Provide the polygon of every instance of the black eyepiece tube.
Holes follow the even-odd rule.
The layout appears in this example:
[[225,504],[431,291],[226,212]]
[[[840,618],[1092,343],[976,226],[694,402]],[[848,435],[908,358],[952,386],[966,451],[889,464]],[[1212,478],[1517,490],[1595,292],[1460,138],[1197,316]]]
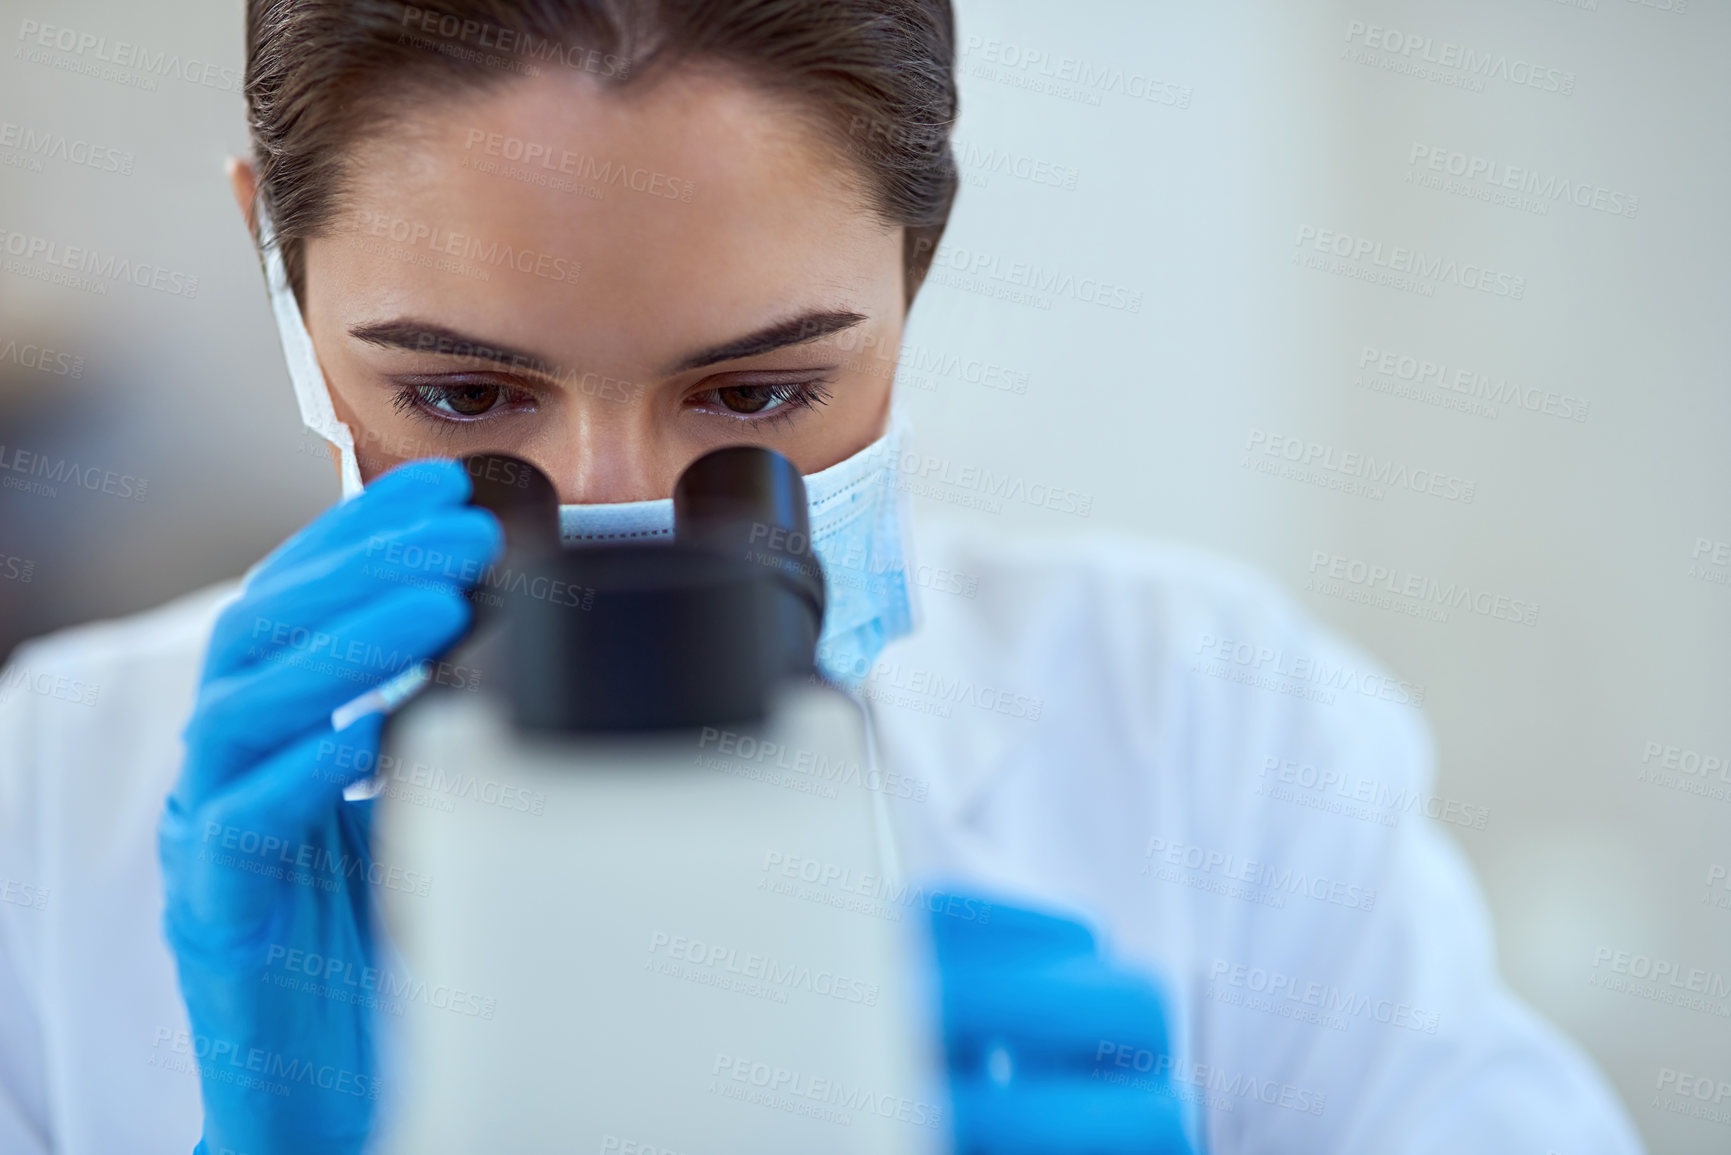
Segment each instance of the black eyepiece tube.
[[470,504],[490,510],[504,527],[508,549],[515,551],[538,553],[554,550],[559,545],[558,498],[552,482],[538,467],[528,461],[507,454],[485,453],[464,457],[461,463],[470,476],[473,490]]
[[778,452],[758,446],[732,446],[710,452],[688,466],[676,484],[673,498],[676,541],[706,547],[761,568],[809,604],[815,630],[821,621],[825,605],[824,572],[812,546],[804,481],[794,464]]

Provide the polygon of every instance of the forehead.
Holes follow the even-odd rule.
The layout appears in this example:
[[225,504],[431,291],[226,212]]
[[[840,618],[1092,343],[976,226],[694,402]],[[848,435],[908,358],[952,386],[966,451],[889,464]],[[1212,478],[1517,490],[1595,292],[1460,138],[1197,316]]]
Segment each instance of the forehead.
[[345,193],[328,234],[309,249],[309,267],[338,268],[336,295],[413,301],[519,331],[586,320],[585,329],[638,325],[652,316],[672,340],[693,340],[709,330],[749,329],[771,316],[878,294],[887,252],[899,254],[899,233],[868,210],[857,174],[785,99],[735,80],[721,70],[684,68],[625,87],[608,87],[582,74],[550,74],[415,105],[353,150]]

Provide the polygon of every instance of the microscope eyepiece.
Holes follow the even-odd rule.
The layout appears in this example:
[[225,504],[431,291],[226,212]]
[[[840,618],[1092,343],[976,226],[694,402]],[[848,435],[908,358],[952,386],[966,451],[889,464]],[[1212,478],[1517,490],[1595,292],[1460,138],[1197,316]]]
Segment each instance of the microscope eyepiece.
[[466,456],[461,463],[470,476],[472,488],[471,504],[489,510],[501,521],[509,549],[549,550],[557,547],[559,540],[558,496],[552,482],[540,469],[528,461],[507,454],[488,453]]
[[823,570],[811,548],[804,482],[793,464],[773,450],[741,445],[710,452],[683,471],[673,494],[675,533],[673,541],[559,547],[557,493],[546,476],[527,461],[495,453],[464,459],[475,483],[474,503],[492,510],[506,527],[508,555],[488,585],[503,622],[495,652],[516,722],[526,729],[562,732],[667,730],[748,721],[765,716],[775,687],[788,678],[811,674],[825,603]]

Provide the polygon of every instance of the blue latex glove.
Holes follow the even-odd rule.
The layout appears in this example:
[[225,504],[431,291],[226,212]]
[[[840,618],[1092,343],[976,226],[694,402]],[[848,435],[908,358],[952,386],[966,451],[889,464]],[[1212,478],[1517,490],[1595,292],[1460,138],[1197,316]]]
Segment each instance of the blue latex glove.
[[[345,802],[342,790],[375,766],[383,716],[374,713],[334,733],[331,711],[414,665],[438,658],[465,631],[471,612],[461,593],[502,550],[502,532],[490,513],[466,506],[470,481],[458,463],[429,461],[398,467],[351,500],[326,512],[267,559],[216,623],[185,742],[186,758],[158,828],[165,886],[165,926],[190,1018],[206,1113],[200,1153],[360,1152],[380,1096],[370,1010],[317,987],[308,976],[377,966],[371,911],[377,886],[416,884],[369,856],[371,802]],[[317,957],[318,968],[283,965]]]
[[[1101,959],[1090,931],[1079,924],[1037,912],[979,902],[947,905],[932,920],[957,1155],[1188,1155],[1192,1150],[1181,1126],[1182,1106],[1170,1087],[1167,1029],[1160,995],[1148,979]],[[960,917],[949,910],[983,910],[990,918]]]

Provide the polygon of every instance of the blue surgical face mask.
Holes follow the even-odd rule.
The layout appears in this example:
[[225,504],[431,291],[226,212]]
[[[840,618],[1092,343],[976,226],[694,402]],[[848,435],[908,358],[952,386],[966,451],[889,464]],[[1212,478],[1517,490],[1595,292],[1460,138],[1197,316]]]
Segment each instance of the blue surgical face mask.
[[908,499],[898,483],[905,424],[897,414],[887,434],[851,458],[806,478],[813,546],[825,570],[827,606],[817,654],[820,669],[833,680],[850,688],[859,686],[886,644],[911,632],[917,616],[908,553]]
[[[916,613],[907,555],[907,501],[896,481],[906,422],[896,414],[886,435],[846,460],[805,478],[813,548],[825,570],[827,605],[817,653],[819,669],[834,682],[857,688],[886,644],[912,631]],[[291,379],[306,427],[337,447],[345,499],[362,489],[352,431],[336,417],[327,385],[287,280],[268,215],[260,206],[259,221],[268,286]],[[639,502],[559,506],[561,536],[566,543],[648,540],[673,536],[672,499]]]

